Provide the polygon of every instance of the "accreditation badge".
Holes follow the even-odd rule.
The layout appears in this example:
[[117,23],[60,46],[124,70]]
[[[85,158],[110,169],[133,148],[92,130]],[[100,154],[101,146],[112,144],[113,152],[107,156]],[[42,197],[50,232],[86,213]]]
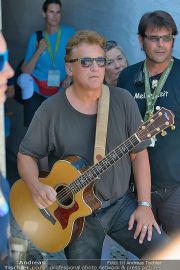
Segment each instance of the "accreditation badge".
[[58,70],[49,70],[48,75],[48,86],[50,86],[59,87],[60,83],[60,71]]
[[155,144],[157,140],[155,136],[151,138],[151,142],[149,146],[150,147],[155,147]]

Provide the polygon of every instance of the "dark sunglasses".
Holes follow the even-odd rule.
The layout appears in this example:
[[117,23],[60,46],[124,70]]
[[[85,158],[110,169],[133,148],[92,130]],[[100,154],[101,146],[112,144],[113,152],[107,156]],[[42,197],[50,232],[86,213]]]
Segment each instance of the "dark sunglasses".
[[161,38],[164,42],[171,42],[174,38],[175,37],[171,34],[159,36],[153,35],[148,35],[144,34],[144,37],[151,41],[152,42],[159,42]]
[[95,61],[99,68],[100,67],[105,67],[106,65],[106,58],[104,57],[90,58],[92,57],[81,57],[83,58],[78,58],[70,60],[68,61],[71,63],[78,61],[81,63],[81,66],[86,68],[87,66],[87,68],[92,66],[94,61]]
[[5,65],[8,61],[8,50],[4,51],[6,52],[0,53],[0,72],[4,69]]

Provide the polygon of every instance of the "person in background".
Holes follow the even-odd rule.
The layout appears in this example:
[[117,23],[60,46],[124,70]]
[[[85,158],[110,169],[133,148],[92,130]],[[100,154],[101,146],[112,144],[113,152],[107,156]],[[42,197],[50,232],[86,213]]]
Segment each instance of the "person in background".
[[[56,193],[55,187],[39,182],[38,160],[44,156],[49,156],[50,168],[58,160],[74,154],[84,158],[92,166],[95,138],[98,102],[100,97],[103,85],[106,62],[104,49],[105,41],[98,33],[91,31],[79,31],[68,41],[65,58],[67,73],[73,78],[72,83],[67,89],[56,94],[43,103],[36,112],[25,136],[20,146],[18,156],[18,168],[20,176],[25,182],[31,193],[33,200],[39,209],[48,207],[56,201]],[[163,241],[165,235],[160,230],[152,214],[150,196],[151,186],[149,162],[146,148],[150,141],[146,141],[133,149],[130,155],[133,155],[132,164],[138,189],[137,199],[128,189],[131,170],[131,161],[128,154],[96,181],[94,191],[96,195],[102,203],[102,208],[98,209],[93,213],[85,218],[85,224],[81,235],[70,243],[65,249],[66,256],[70,264],[78,264],[94,263],[99,265],[100,261],[103,242],[106,234],[139,257]],[[106,152],[108,153],[134,133],[141,122],[140,114],[136,103],[131,95],[126,91],[110,86],[110,97]]]
[[25,101],[24,106],[24,125],[28,127],[34,114],[34,113],[41,103],[48,97],[53,95],[63,88],[63,84],[66,78],[65,64],[64,60],[65,52],[65,47],[69,39],[76,31],[71,27],[61,24],[61,20],[62,4],[60,0],[46,0],[43,4],[42,8],[43,10],[43,16],[45,20],[45,27],[42,36],[41,40],[37,43],[37,36],[36,32],[33,33],[29,40],[27,49],[24,61],[21,68],[23,73],[18,77],[18,83],[22,90],[22,96]]
[[[0,267],[1,269],[1,265],[7,265],[8,257],[8,226],[9,222],[8,203],[9,189],[9,185],[7,181],[0,173]],[[8,62],[8,52],[6,42],[4,38],[2,33],[0,31],[0,104],[4,103],[6,99],[6,92],[8,79],[9,79],[13,76],[14,72]]]
[[6,42],[3,36],[2,32],[0,32],[0,104],[2,104],[5,102],[6,98],[7,85],[8,81],[12,76],[13,78],[14,72],[11,66],[9,65],[8,60],[8,52]]
[[180,160],[179,156],[180,148],[180,78],[179,74],[180,70],[180,60],[174,58],[172,54],[174,42],[178,33],[177,27],[171,15],[163,10],[157,10],[143,15],[139,22],[138,31],[140,46],[144,50],[146,57],[144,61],[128,67],[120,74],[118,81],[118,86],[128,90],[136,100],[140,110],[141,114],[145,121],[153,114],[157,106],[169,108],[175,115],[175,123],[167,133],[165,132],[153,139],[148,151],[149,155],[152,179],[152,205],[155,216],[159,224],[167,234],[171,235],[180,230]]
[[107,60],[105,74],[105,82],[110,85],[115,86],[117,86],[117,80],[121,71],[128,66],[128,62],[121,48],[117,43],[117,42],[113,40],[110,40],[106,42],[105,51]]

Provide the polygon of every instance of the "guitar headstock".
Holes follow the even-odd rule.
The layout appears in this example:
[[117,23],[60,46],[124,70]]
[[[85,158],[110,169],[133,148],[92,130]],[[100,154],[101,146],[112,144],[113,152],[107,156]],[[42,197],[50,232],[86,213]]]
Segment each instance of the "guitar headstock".
[[147,121],[142,124],[139,128],[136,134],[138,134],[137,135],[141,141],[149,139],[155,135],[163,131],[174,124],[174,114],[169,110],[163,107],[158,111]]

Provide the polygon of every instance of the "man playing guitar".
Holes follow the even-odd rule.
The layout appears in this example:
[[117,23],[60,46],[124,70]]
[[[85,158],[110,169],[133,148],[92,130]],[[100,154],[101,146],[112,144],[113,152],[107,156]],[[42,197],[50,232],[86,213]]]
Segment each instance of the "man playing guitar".
[[[79,31],[69,41],[66,48],[66,69],[73,82],[66,90],[55,95],[44,102],[36,112],[31,124],[20,146],[18,157],[18,167],[21,178],[25,181],[38,208],[43,209],[50,207],[57,199],[57,191],[55,187],[39,182],[38,159],[48,155],[50,167],[58,160],[73,155],[83,157],[89,164],[93,165],[93,156],[98,103],[102,90],[106,61],[104,50],[105,41],[98,33],[91,31]],[[101,257],[102,246],[106,234],[137,256],[141,257],[164,240],[164,236],[154,218],[151,208],[151,184],[149,162],[146,148],[149,142],[144,142],[133,148],[133,151],[115,164],[112,168],[104,173],[96,182],[94,186],[94,194],[102,203],[101,207],[85,218],[84,227],[79,237],[69,243],[65,249],[66,259],[74,259],[73,264],[86,263],[82,260],[96,259],[97,265]],[[106,154],[131,136],[137,129],[141,122],[141,117],[135,101],[128,92],[110,86],[109,118],[107,131]],[[137,199],[128,189],[131,170],[132,165],[137,188]],[[82,261],[75,260],[80,258]]]

